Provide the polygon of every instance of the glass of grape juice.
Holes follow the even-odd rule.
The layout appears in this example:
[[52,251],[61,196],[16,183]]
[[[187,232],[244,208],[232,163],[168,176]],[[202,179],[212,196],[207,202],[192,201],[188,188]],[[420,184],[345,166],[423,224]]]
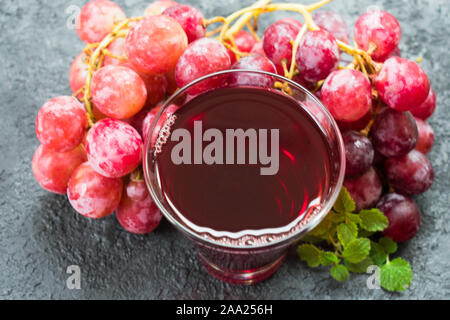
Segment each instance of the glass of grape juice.
[[261,71],[241,70],[228,70],[203,77],[176,92],[160,109],[146,135],[144,158],[144,175],[151,194],[165,217],[197,246],[198,258],[209,273],[220,280],[236,284],[252,284],[269,278],[282,263],[290,246],[320,223],[332,207],[342,186],[345,168],[345,154],[342,139],[337,125],[330,114],[314,95],[298,84],[281,76]]

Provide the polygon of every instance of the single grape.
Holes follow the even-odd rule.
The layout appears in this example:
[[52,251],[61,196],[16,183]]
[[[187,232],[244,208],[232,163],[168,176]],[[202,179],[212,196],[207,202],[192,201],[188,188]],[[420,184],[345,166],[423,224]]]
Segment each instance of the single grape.
[[257,42],[257,41],[254,36],[250,33],[246,31],[241,29],[234,36],[234,41],[236,46],[239,51],[246,53],[250,53]]
[[301,75],[308,81],[318,81],[324,79],[333,71],[337,69],[340,59],[340,53],[339,48],[335,39],[328,31],[324,30],[308,31],[303,37],[300,42],[298,50],[296,54],[296,63]]
[[35,177],[41,187],[51,192],[58,194],[64,194],[67,192],[67,188],[70,178],[79,165],[87,161],[86,152],[82,146],[80,146],[70,151],[63,153],[56,152],[40,144],[33,157],[32,162],[32,170]]
[[115,24],[126,18],[126,15],[118,5],[108,0],[94,0],[84,5],[76,21],[76,29],[79,36],[84,43],[96,43],[102,41],[105,36],[112,31]]
[[[201,77],[216,72],[229,69],[231,65],[229,56],[226,49],[223,44],[216,40],[208,38],[202,38],[190,44],[189,46],[181,56],[176,66],[175,75],[177,84],[180,88]],[[214,77],[189,88],[188,93],[192,94],[196,94],[219,87],[224,83],[225,77]]]
[[303,26],[302,22],[294,18],[286,17],[288,18],[283,18],[278,20],[277,22],[287,23],[291,24],[300,30]]
[[74,60],[71,65],[69,73],[69,82],[72,92],[75,93],[79,91],[85,84],[87,80],[88,72],[88,58],[84,53],[80,53]]
[[87,121],[86,112],[82,104],[75,98],[67,96],[62,96],[51,99],[42,106],[38,113],[36,121],[36,133],[39,141],[48,148],[60,152],[67,152],[77,147],[82,142],[87,126]]
[[356,177],[361,175],[367,171],[371,166],[373,162],[374,158],[374,150],[372,144],[369,139],[360,133],[356,131],[349,131],[344,133],[343,137],[345,149],[346,161],[346,177]]
[[375,46],[375,50],[371,54],[372,57],[377,60],[384,60],[398,45],[401,38],[401,28],[396,18],[387,12],[382,10],[372,10],[360,16],[355,25],[354,32],[354,37],[356,42],[360,48],[366,51],[370,49],[371,42]]
[[[108,51],[114,55],[120,57],[124,57],[126,56],[125,43],[125,38],[120,37],[122,38],[117,38],[112,42],[110,44],[107,48]],[[125,62],[124,61],[105,55],[103,62],[103,66],[112,65],[121,65]]]
[[341,41],[345,43],[350,43],[350,35],[348,27],[345,21],[338,13],[332,11],[324,10],[323,11],[319,11],[314,14],[313,17],[314,22],[321,28],[331,33],[336,39]]
[[[161,129],[165,123],[179,108],[177,105],[172,104],[166,108],[161,116],[158,121],[152,133],[151,144],[152,148],[155,144]],[[161,107],[160,105],[149,112],[143,122],[143,132],[144,142],[146,142],[153,122]]]
[[323,104],[328,108],[330,112],[336,120],[351,122],[359,120],[369,112],[372,104],[372,96],[371,85],[368,79],[359,71],[347,69],[333,71],[325,81],[321,90],[322,100]]
[[256,42],[250,52],[250,53],[255,54],[259,54],[263,56],[265,56],[265,53],[263,47],[263,42],[261,41],[257,42]]
[[380,72],[375,78],[375,86],[382,100],[391,108],[401,111],[408,111],[420,106],[426,99],[430,90],[430,85],[429,80],[426,74],[416,63],[404,58],[396,57],[392,57],[385,61]]
[[[275,80],[273,77],[266,75],[260,75],[248,73],[231,73],[229,79],[229,85],[238,85],[259,86],[269,88],[273,86]],[[263,71],[271,72],[276,74],[277,71],[275,65],[267,58],[263,56],[259,55],[250,55],[242,58],[233,65],[232,69],[245,69]]]
[[154,231],[159,224],[162,218],[162,215],[149,193],[143,180],[139,182],[130,182],[134,184],[133,189],[139,188],[140,195],[138,200],[129,196],[129,191],[130,183],[127,187],[127,191],[123,196],[119,206],[117,209],[116,214],[117,219],[124,229],[131,233],[138,234],[146,234]]
[[[360,131],[366,128],[372,118],[371,112],[367,112],[363,117],[358,120],[352,122],[340,121],[336,121],[341,131],[344,132],[349,130],[353,130]],[[320,92],[322,91],[317,91]]]
[[418,140],[415,149],[423,153],[424,154],[428,154],[431,150],[434,143],[434,131],[433,129],[428,123],[421,119],[417,118],[415,118],[416,123],[418,130]]
[[171,17],[178,21],[183,28],[187,36],[189,43],[194,41],[205,36],[206,34],[206,28],[204,24],[204,17],[202,13],[198,9],[188,5],[179,5],[175,6],[172,6],[164,11],[163,14]]
[[148,195],[148,190],[146,184],[144,180],[137,180],[132,178],[127,185],[126,189],[126,193],[127,197],[134,201],[140,201],[145,200],[145,199]]
[[429,161],[425,155],[416,150],[412,150],[407,154],[403,156],[394,158],[389,158],[385,163],[385,170],[388,180],[398,193],[412,195],[424,193],[426,191],[431,187],[434,177],[434,171]]
[[116,119],[124,119],[132,117],[142,109],[146,103],[147,97],[147,90],[144,82],[138,74],[131,69],[121,66],[116,66],[110,65],[102,68],[96,71],[92,79],[91,89],[92,95],[92,100],[94,104],[101,112],[109,117]]
[[425,120],[429,118],[434,112],[436,108],[436,96],[434,90],[430,88],[429,94],[428,95],[426,99],[421,105],[414,108],[410,110],[414,117],[419,118]]
[[398,111],[388,108],[378,115],[370,131],[370,136],[375,149],[383,155],[387,157],[395,157],[407,154],[411,150],[415,147],[417,143],[418,133],[417,126],[413,118],[410,113]]
[[282,61],[286,61],[288,68],[292,59],[292,53],[293,47],[291,41],[294,41],[300,31],[300,27],[297,25],[284,19],[285,20],[278,21],[271,25],[265,30],[263,38],[263,48],[266,55],[275,65],[280,74],[284,74],[283,70]]
[[373,167],[370,167],[368,171],[362,175],[356,178],[352,179],[347,179],[344,181],[344,185],[347,189],[355,202],[356,206],[356,210],[368,209],[374,206],[381,197],[383,188],[382,183],[376,171]]
[[177,62],[181,55],[187,47],[188,41],[186,34],[178,22],[174,19],[165,15],[158,15],[146,17],[138,22],[130,29],[126,38],[126,50],[129,61],[140,71],[147,74],[161,74],[166,73],[174,69]]
[[174,1],[170,0],[160,0],[156,1],[152,2],[154,3],[149,4],[145,11],[145,16],[149,16],[158,15],[162,14],[165,10],[171,7],[179,5],[178,4],[178,3]]
[[383,212],[389,221],[389,226],[382,232],[385,236],[389,237],[396,242],[403,242],[411,240],[418,233],[421,223],[421,216],[418,208],[414,201],[409,198],[399,194],[393,193],[389,193],[381,198],[377,205],[378,209]]
[[143,142],[138,132],[130,125],[121,121],[110,119],[105,119],[96,123],[89,131],[86,140],[86,149],[89,162],[96,171],[106,177],[117,178],[125,176],[135,170],[141,162]]
[[92,168],[88,162],[85,162],[78,167],[73,174],[69,182],[67,193],[69,201],[74,209],[79,213],[85,217],[97,219],[105,217],[113,213],[119,205],[122,194],[123,183],[121,179],[117,178],[108,178],[98,173]]

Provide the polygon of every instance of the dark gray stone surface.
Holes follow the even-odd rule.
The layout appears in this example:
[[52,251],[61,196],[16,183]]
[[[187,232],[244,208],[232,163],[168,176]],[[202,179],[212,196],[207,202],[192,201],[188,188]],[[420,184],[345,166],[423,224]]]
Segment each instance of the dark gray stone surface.
[[[393,13],[400,21],[403,31],[401,47],[404,56],[412,58],[423,56],[422,66],[428,74],[438,97],[438,110],[430,121],[436,132],[436,142],[430,157],[436,172],[435,182],[431,190],[417,198],[423,214],[423,226],[418,236],[412,241],[401,246],[400,255],[411,262],[415,277],[411,286],[404,294],[393,294],[378,290],[369,290],[366,286],[367,275],[353,276],[351,280],[343,284],[335,283],[324,269],[311,270],[298,260],[293,249],[287,261],[270,281],[250,287],[240,287],[222,283],[209,277],[197,262],[194,251],[186,240],[165,221],[154,234],[146,236],[134,236],[123,231],[113,216],[101,221],[86,220],[74,212],[64,197],[52,195],[41,189],[34,180],[30,165],[33,152],[38,145],[34,129],[34,121],[39,107],[50,97],[69,93],[68,70],[72,60],[83,47],[74,30],[67,27],[71,5],[80,6],[84,2],[79,0],[1,0],[0,5],[0,212],[0,299],[88,299],[92,298],[195,299],[345,299],[349,298],[364,299],[450,298],[449,176],[450,100],[450,58],[448,52],[450,28],[450,4],[448,0],[382,1],[336,0],[327,7],[338,10],[352,26],[359,15],[371,5],[375,4]],[[215,1],[182,1],[198,6],[207,17],[227,14],[253,1],[226,0]],[[70,291],[66,287],[66,268],[70,265],[80,265],[82,274],[81,290]],[[129,15],[140,15],[148,2],[139,0],[123,0],[118,2]],[[262,20],[266,25],[282,14],[268,14]]]

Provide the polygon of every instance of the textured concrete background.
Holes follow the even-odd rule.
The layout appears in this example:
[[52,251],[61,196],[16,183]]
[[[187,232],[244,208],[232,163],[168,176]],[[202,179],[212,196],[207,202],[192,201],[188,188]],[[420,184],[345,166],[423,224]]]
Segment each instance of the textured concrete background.
[[[336,0],[327,7],[337,10],[352,26],[360,14],[374,4],[389,11],[397,17],[403,29],[401,48],[404,56],[412,58],[423,56],[422,66],[428,74],[438,97],[438,110],[430,121],[436,132],[436,142],[430,157],[436,172],[435,182],[431,190],[417,199],[423,214],[423,224],[420,233],[413,241],[401,246],[400,255],[411,263],[415,275],[411,286],[404,294],[393,294],[378,290],[369,290],[366,286],[367,276],[352,276],[350,281],[340,284],[331,279],[327,271],[322,269],[311,270],[296,258],[294,250],[276,275],[266,282],[250,287],[240,287],[224,284],[208,276],[198,264],[194,251],[186,240],[165,221],[153,235],[135,236],[124,232],[113,216],[101,221],[93,221],[82,218],[71,209],[65,197],[52,195],[41,189],[34,180],[31,170],[31,159],[38,142],[35,137],[34,122],[38,109],[48,98],[58,95],[70,94],[67,77],[70,63],[83,46],[73,29],[67,27],[74,6],[80,6],[85,2],[78,0],[0,0],[0,7],[0,234],[0,299],[40,299],[140,298],[151,299],[341,299],[354,298],[359,299],[450,298],[449,176],[450,100],[450,58],[448,52],[450,28],[450,4],[448,0],[381,1],[367,0]],[[207,17],[228,14],[242,6],[251,4],[252,0],[180,1],[198,6]],[[66,290],[66,268],[70,265],[80,265],[82,274],[81,282],[82,290]],[[141,0],[117,1],[129,15],[141,15],[148,2]],[[265,26],[283,14],[267,14],[262,20]]]

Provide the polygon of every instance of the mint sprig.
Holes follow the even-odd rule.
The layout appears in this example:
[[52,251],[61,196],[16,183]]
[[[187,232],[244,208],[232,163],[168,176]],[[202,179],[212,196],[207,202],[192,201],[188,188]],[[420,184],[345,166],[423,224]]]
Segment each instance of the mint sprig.
[[412,272],[409,263],[399,257],[390,262],[389,255],[397,252],[397,245],[391,238],[383,237],[376,241],[370,238],[375,234],[387,228],[389,223],[387,217],[379,210],[375,208],[356,212],[356,205],[348,191],[343,187],[333,209],[322,222],[303,239],[304,243],[298,246],[297,253],[301,260],[306,262],[309,267],[330,267],[330,275],[336,280],[340,282],[346,281],[350,277],[350,273],[365,273],[370,265],[377,265],[380,269],[380,285],[387,291],[404,291],[410,284],[412,280]]

